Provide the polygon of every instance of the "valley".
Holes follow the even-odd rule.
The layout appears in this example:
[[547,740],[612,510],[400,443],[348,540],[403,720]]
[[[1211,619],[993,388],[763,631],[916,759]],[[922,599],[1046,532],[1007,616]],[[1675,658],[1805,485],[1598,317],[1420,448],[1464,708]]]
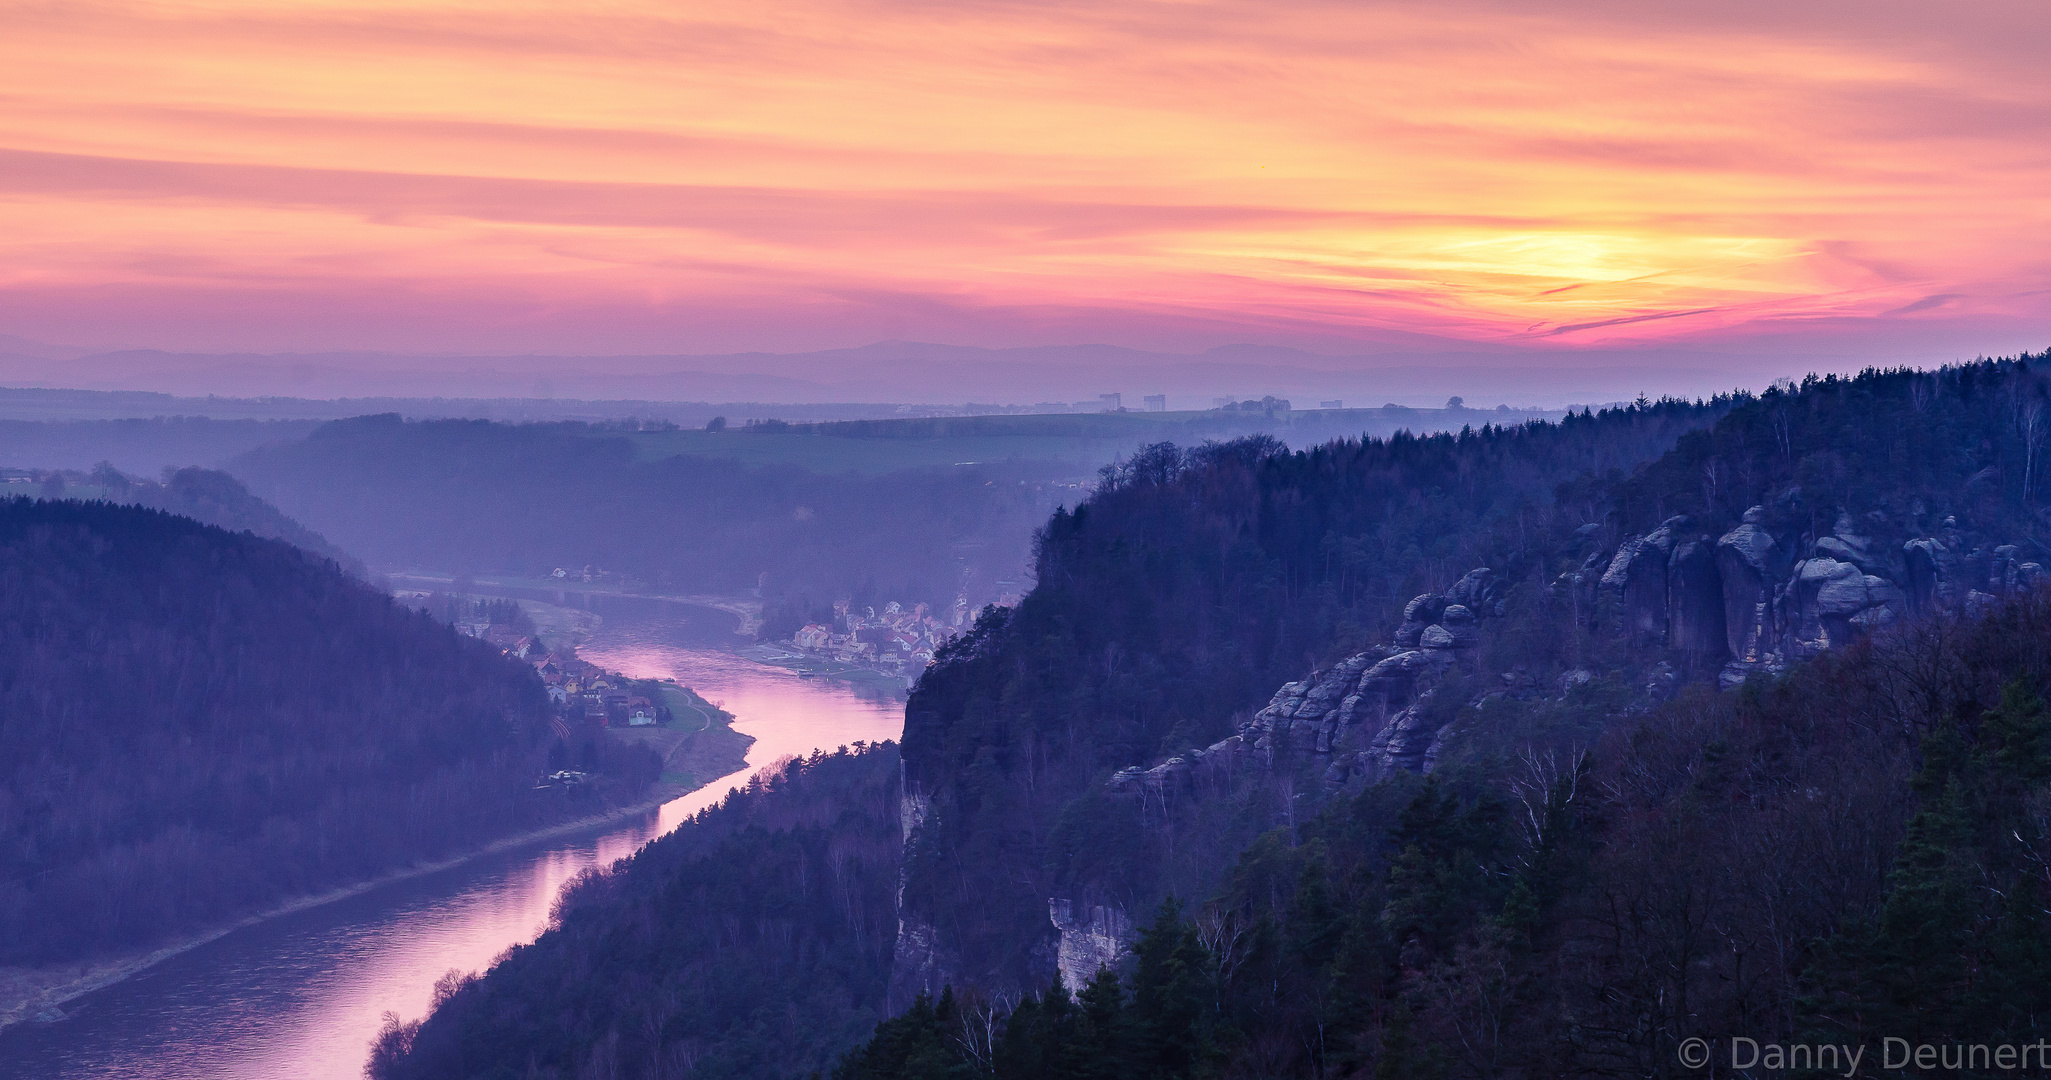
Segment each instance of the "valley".
[[900,720],[886,697],[749,663],[726,651],[735,635],[717,613],[670,604],[612,604],[597,598],[590,610],[605,620],[584,648],[595,662],[645,678],[675,678],[718,698],[736,717],[732,728],[746,748],[744,764],[686,796],[619,810],[610,824],[580,822],[494,845],[483,852],[281,912],[194,944],[104,989],[57,1003],[63,1019],[0,1028],[0,1052],[24,1078],[126,1077],[354,1080],[383,1013],[422,1014],[437,979],[450,970],[479,971],[508,946],[530,939],[546,920],[558,891],[581,872],[619,859],[724,797],[732,776],[820,748],[895,738]]
[[1039,4],[151,0],[9,6],[0,54],[0,1080],[2003,1080],[2051,1075],[2051,152],[2051,3],[1185,0]]

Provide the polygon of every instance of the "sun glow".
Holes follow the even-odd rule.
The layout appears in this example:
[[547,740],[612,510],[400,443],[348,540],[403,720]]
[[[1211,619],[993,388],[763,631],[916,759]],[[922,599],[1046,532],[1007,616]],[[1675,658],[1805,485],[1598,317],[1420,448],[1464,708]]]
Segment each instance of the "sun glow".
[[[1227,337],[1280,332],[1345,337],[1367,328],[1538,344],[1688,339],[1826,318],[1908,326],[1976,315],[2050,325],[2042,288],[2051,160],[2041,152],[2048,77],[2020,43],[2045,26],[2041,9],[1985,5],[1932,35],[1910,8],[1869,10],[1858,30],[1784,11],[1718,24],[1586,2],[1540,14],[1493,4],[1153,4],[928,7],[811,0],[760,5],[314,3],[177,3],[14,6],[0,51],[0,328],[62,338],[146,334],[187,344],[289,346],[292,333],[336,344],[402,346],[429,337],[717,348],[846,345],[886,328],[981,326],[990,344],[1016,340],[1048,312],[1109,312],[1128,338],[1199,317]],[[259,293],[280,321],[246,319]]]

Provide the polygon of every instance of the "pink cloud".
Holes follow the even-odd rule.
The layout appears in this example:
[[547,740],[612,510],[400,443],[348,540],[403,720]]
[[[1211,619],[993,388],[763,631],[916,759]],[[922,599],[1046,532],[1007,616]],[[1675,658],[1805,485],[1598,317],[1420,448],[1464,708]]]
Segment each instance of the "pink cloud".
[[1245,340],[1373,350],[1431,342],[1537,350],[1698,343],[1790,350],[1888,349],[1893,341],[1969,354],[2051,331],[2042,251],[2051,237],[2051,80],[2036,53],[2051,24],[2041,4],[1993,2],[1945,12],[1903,3],[1671,6],[1588,0],[1538,9],[1508,2],[1087,4],[801,2],[701,11],[628,0],[567,15],[552,6],[419,4],[402,11],[232,1],[201,6],[84,4],[21,13],[0,55],[0,333],[202,347],[580,351],[802,349],[912,336],[993,345],[1095,340],[1183,350]]

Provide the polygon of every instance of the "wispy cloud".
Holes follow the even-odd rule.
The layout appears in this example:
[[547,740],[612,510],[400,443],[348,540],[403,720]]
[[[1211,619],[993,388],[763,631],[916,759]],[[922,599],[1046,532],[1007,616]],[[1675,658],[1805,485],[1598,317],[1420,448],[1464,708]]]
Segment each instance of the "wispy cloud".
[[677,348],[849,344],[881,332],[997,344],[1061,337],[1149,346],[1251,339],[1376,342],[1414,334],[1477,343],[1597,345],[1810,335],[1809,349],[1910,325],[1976,353],[1972,324],[2051,328],[2038,256],[2051,238],[2051,75],[2034,54],[2051,29],[2044,5],[1996,0],[1942,13],[1901,0],[1845,6],[1744,0],[1709,11],[1592,0],[1534,7],[1504,2],[1055,3],[780,0],[754,5],[333,0],[109,2],[11,6],[0,59],[0,329],[52,338],[155,340],[178,345],[296,348],[295,332],[359,346],[500,348],[523,334],[604,352],[661,338]]

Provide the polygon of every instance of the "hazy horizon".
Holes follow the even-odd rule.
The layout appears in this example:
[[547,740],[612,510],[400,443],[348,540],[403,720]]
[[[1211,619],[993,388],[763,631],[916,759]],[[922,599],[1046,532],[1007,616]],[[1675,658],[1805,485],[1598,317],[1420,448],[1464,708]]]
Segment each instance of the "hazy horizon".
[[[1676,348],[1536,354],[1520,350],[1459,350],[1343,355],[1241,343],[1188,354],[1099,345],[991,348],[924,342],[879,342],[856,347],[795,353],[573,355],[352,352],[219,353],[77,346],[0,335],[0,385],[29,388],[156,392],[188,397],[410,398],[627,400],[831,404],[878,402],[928,405],[980,403],[1006,407],[1083,403],[1114,392],[1136,410],[1147,395],[1165,395],[1170,410],[1205,410],[1219,400],[1282,396],[1301,409],[1336,399],[1349,407],[1435,407],[1458,395],[1474,406],[1551,409],[1651,397],[1699,398],[1738,389],[1759,390],[1776,380],[1881,367],[1932,367],[1973,357],[1928,355],[1913,351],[1876,354],[1738,354]],[[2037,347],[2024,342],[2004,351],[2016,354]]]
[[0,90],[13,103],[0,130],[0,332],[31,353],[127,354],[124,360],[0,359],[0,380],[227,394],[666,395],[1026,402],[1101,394],[1367,396],[1414,405],[1452,394],[1519,405],[1711,392],[1819,372],[2009,355],[2051,344],[2047,266],[2041,5],[1991,2],[1939,12],[1908,4],[1747,3],[1710,12],[1581,0],[1539,11],[1497,0],[1276,5],[928,6],[816,0],[749,9],[690,10],[626,0],[571,12],[549,5],[228,3],[60,6],[12,16]]

